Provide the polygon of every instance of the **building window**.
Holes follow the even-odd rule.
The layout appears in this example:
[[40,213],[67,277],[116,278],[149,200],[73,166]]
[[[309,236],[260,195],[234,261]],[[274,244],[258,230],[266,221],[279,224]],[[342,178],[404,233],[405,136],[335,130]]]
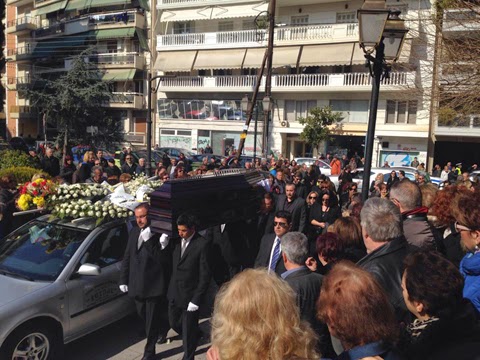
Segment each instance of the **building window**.
[[193,33],[194,31],[194,23],[192,22],[175,22],[173,28],[174,34],[182,34]]
[[253,18],[249,18],[251,19],[246,19],[242,21],[242,29],[245,30],[254,30],[257,28],[255,24],[255,19]]
[[357,22],[357,19],[356,12],[344,12],[340,13],[337,13],[336,16],[336,23],[353,23]]
[[187,136],[191,136],[191,130],[177,130],[177,135]]
[[291,19],[291,25],[294,26],[303,26],[308,25],[309,20],[309,16],[307,15],[303,15],[299,16],[292,16]]
[[161,132],[162,135],[175,135],[175,130],[166,130],[162,129]]
[[344,123],[368,123],[368,114],[369,100],[331,100],[330,105],[334,111],[342,113],[343,120],[341,121]]
[[285,105],[284,120],[292,121],[296,121],[299,117],[306,118],[308,110],[317,106],[317,100],[305,100],[301,101],[293,100],[286,100]]
[[218,31],[220,32],[229,31],[233,31],[234,29],[234,25],[233,21],[220,21],[218,24]]
[[401,101],[387,100],[386,119],[386,123],[393,124],[397,123],[402,124],[416,124],[417,106],[417,101]]

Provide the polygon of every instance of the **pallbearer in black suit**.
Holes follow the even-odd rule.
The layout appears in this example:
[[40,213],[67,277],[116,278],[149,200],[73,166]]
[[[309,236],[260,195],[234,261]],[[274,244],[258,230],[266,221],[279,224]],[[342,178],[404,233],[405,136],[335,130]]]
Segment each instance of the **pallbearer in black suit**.
[[155,359],[155,345],[159,336],[165,338],[169,329],[168,316],[168,303],[166,298],[171,265],[170,257],[167,248],[169,240],[167,235],[153,234],[150,229],[149,208],[148,204],[141,204],[135,210],[135,216],[138,227],[133,228],[130,233],[128,243],[122,264],[120,279],[120,290],[127,293],[134,298],[138,314],[144,320],[147,339],[142,360],[148,360]]
[[197,224],[196,218],[190,214],[181,214],[177,221],[177,229],[180,237],[180,241],[176,246],[173,253],[173,272],[168,292],[169,306],[169,314],[170,326],[178,333],[182,335],[184,355],[183,359],[194,359],[194,355],[197,345],[199,329],[198,330],[199,310],[211,280],[211,272],[209,264],[209,246],[208,241],[196,232]]
[[274,234],[266,234],[261,238],[260,248],[255,261],[255,269],[260,267],[267,268],[270,272],[274,272],[279,276],[286,271],[281,255],[282,248],[281,247],[281,237],[291,230],[292,215],[287,211],[276,211],[273,224],[274,226]]

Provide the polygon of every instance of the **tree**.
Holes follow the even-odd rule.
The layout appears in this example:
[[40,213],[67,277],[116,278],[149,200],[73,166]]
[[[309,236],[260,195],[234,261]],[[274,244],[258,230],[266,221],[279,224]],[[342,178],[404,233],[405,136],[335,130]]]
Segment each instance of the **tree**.
[[[30,103],[47,122],[58,129],[58,135],[57,142],[64,145],[64,155],[67,144],[87,144],[99,146],[123,141],[123,131],[120,123],[115,121],[108,115],[105,105],[113,95],[110,82],[102,80],[101,74],[96,67],[85,61],[85,57],[91,52],[87,50],[73,58],[72,69],[60,76],[52,79],[47,78],[43,79],[37,78],[36,83],[43,84],[42,88],[35,88],[25,89],[21,95],[28,99]],[[94,126],[98,131],[87,133],[87,127]]]
[[334,124],[343,120],[342,114],[338,112],[334,112],[330,106],[326,106],[321,108],[316,107],[309,110],[306,118],[299,118],[298,122],[305,127],[300,135],[301,139],[305,141],[313,147],[317,149],[322,141],[327,140],[331,132],[329,127]]

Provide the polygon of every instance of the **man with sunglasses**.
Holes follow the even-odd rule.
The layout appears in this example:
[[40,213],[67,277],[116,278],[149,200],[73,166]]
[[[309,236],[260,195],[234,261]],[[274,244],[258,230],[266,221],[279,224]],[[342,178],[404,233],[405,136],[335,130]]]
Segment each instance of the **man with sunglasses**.
[[260,248],[255,261],[255,268],[267,268],[269,272],[273,272],[279,275],[279,276],[286,271],[286,269],[281,256],[281,240],[283,236],[291,230],[292,216],[288,211],[276,211],[274,218],[274,233],[266,234],[261,238]]

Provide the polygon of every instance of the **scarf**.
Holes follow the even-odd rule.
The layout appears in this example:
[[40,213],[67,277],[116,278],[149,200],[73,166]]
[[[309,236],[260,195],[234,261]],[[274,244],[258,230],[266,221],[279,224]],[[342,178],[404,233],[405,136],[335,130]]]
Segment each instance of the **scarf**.
[[412,323],[408,326],[407,330],[413,338],[414,337],[419,337],[425,328],[429,326],[431,324],[439,320],[439,318],[433,317],[430,318],[425,320],[416,319],[413,323]]

